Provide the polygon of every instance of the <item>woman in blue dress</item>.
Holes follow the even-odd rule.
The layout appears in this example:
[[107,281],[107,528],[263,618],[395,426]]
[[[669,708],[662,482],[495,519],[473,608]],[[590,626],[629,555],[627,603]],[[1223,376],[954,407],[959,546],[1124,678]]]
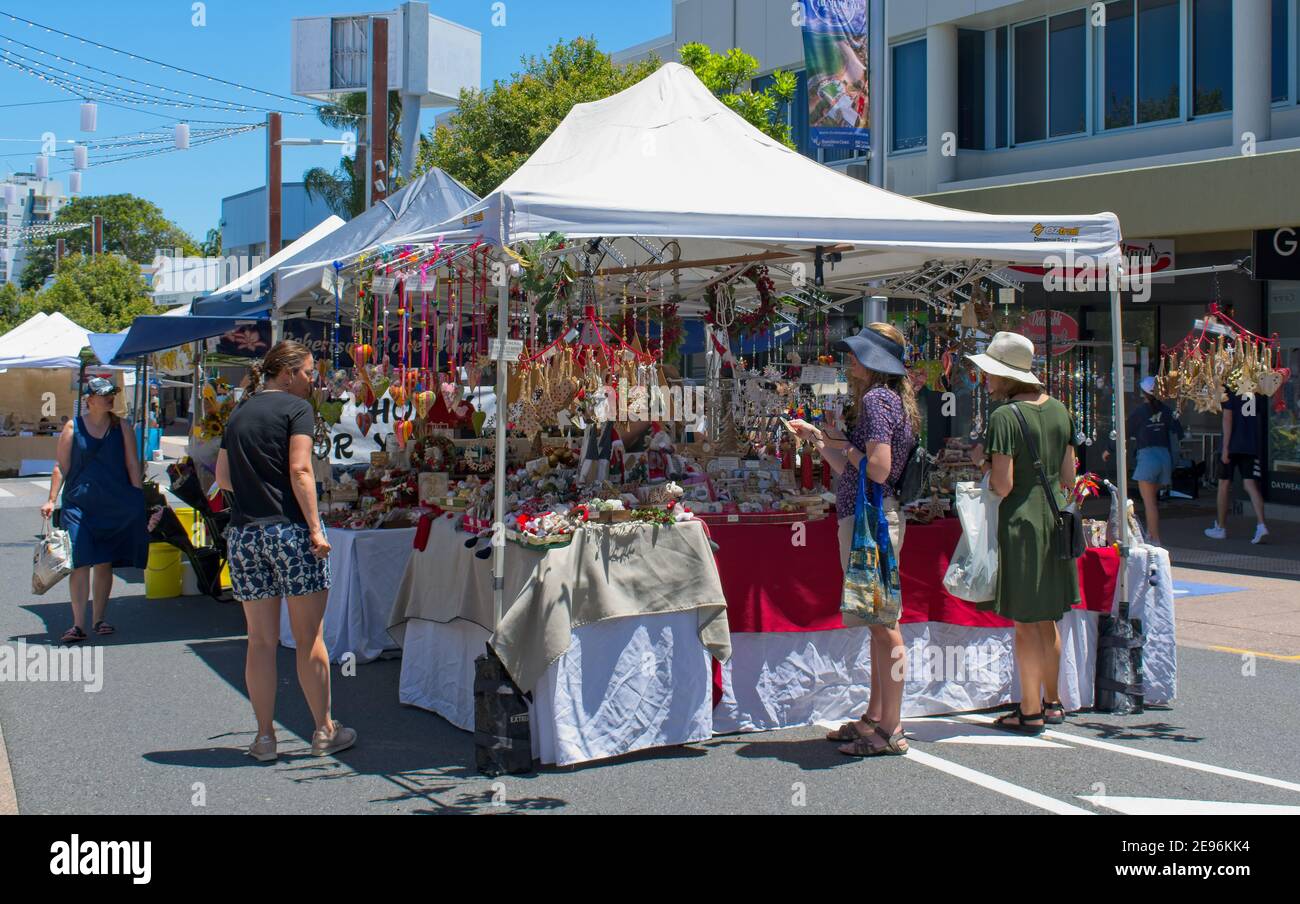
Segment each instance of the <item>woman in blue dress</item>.
[[69,581],[74,624],[62,637],[64,644],[86,641],[85,617],[86,603],[93,590],[93,632],[103,637],[116,631],[105,619],[115,568],[145,568],[148,555],[147,517],[138,456],[131,430],[112,410],[118,387],[104,378],[89,379],[83,413],[66,424],[59,440],[57,455],[60,470],[64,476],[61,525],[71,536],[73,569]]

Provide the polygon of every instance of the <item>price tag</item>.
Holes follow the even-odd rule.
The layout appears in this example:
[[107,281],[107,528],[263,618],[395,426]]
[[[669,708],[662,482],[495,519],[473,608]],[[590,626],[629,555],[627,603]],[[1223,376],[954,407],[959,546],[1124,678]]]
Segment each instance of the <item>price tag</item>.
[[740,465],[739,459],[735,457],[720,457],[715,460],[719,469],[727,471],[733,471],[739,469]]
[[346,281],[339,272],[335,271],[332,267],[326,267],[322,273],[321,288],[332,295],[335,291],[336,282],[340,295],[344,290]]
[[744,461],[744,468],[751,470],[755,470],[759,469],[761,462],[757,460],[750,459]]
[[381,296],[390,296],[395,293],[397,281],[395,277],[374,277],[371,289],[373,294]]
[[727,518],[728,523],[739,523],[740,519],[740,516],[736,514],[730,514]]
[[489,347],[489,357],[495,361],[506,361],[513,362],[518,361],[522,354],[523,340],[504,340],[504,344],[501,340],[491,340]]

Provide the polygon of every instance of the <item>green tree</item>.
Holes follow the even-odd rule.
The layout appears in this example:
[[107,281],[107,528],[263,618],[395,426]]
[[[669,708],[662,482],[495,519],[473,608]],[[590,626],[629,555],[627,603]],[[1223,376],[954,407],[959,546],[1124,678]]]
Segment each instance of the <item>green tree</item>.
[[755,92],[748,88],[760,68],[757,59],[741,50],[734,48],[723,53],[716,53],[702,43],[687,43],[679,49],[680,59],[722,102],[752,125],[788,147],[793,148],[788,117],[782,116],[781,106],[793,101],[798,80],[794,73],[779,70],[773,73],[773,83],[762,92]]
[[[355,217],[365,210],[365,184],[366,150],[360,145],[355,157],[345,155],[334,170],[316,166],[305,171],[303,178],[308,195],[322,200],[338,215],[345,218]],[[321,124],[340,133],[353,132],[359,143],[364,143],[369,114],[366,93],[353,93],[343,96],[338,103],[317,107],[317,117]],[[400,186],[399,173],[401,156],[401,102],[399,92],[391,91],[389,97],[388,112],[389,176],[385,180],[394,192]]]
[[129,327],[137,316],[157,313],[142,277],[138,264],[115,255],[85,256],[78,254],[64,259],[60,264],[53,284],[36,298],[40,308],[50,314],[56,310],[91,332],[117,332]]
[[[544,56],[521,58],[522,70],[484,90],[462,90],[457,111],[426,140],[422,140],[415,171],[439,167],[477,193],[484,196],[515,172],[544,142],[576,104],[599,100],[624,90],[656,71],[662,63],[657,57],[620,66],[589,37],[554,44]],[[772,85],[763,92],[751,92],[748,84],[759,69],[756,59],[737,49],[718,55],[702,44],[687,44],[680,51],[681,59],[721,101],[762,131],[792,148],[789,125],[779,114],[779,106],[793,99],[797,79],[792,73],[776,72]]]
[[661,66],[658,58],[619,66],[589,38],[553,45],[545,56],[521,58],[522,70],[484,90],[461,90],[458,108],[447,123],[436,128],[430,141],[422,144],[415,169],[420,173],[437,166],[481,196],[489,193],[524,163],[550,135],[574,105],[602,99],[634,85]]
[[6,282],[0,289],[0,335],[7,333],[39,312],[36,296],[33,292],[20,290],[15,282]]
[[[92,243],[91,226],[92,218],[97,215],[104,217],[104,243],[106,252],[125,255],[131,261],[142,264],[152,263],[157,252],[178,248],[188,255],[198,254],[199,250],[192,238],[181,228],[166,218],[162,210],[151,202],[130,194],[118,194],[74,198],[60,210],[55,223],[85,223],[84,227],[62,235],[70,251],[90,252]],[[37,289],[54,270],[56,237],[45,237],[30,241],[26,266],[21,277],[22,288]]]
[[215,227],[208,230],[204,240],[200,243],[199,252],[203,257],[220,257],[223,253],[223,236],[220,227]]

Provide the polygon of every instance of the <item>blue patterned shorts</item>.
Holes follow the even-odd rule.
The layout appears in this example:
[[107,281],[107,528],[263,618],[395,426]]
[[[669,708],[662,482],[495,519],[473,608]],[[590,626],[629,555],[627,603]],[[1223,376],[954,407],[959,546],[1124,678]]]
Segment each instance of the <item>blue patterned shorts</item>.
[[241,602],[293,596],[304,596],[330,589],[331,577],[329,560],[319,558],[312,552],[309,529],[304,525],[284,524],[268,524],[228,528],[227,537],[233,596]]

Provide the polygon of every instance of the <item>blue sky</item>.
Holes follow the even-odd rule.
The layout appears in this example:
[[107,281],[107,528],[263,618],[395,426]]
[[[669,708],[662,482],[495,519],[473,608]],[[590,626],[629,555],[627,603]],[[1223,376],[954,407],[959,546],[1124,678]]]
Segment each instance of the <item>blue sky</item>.
[[[290,93],[290,19],[301,16],[351,14],[395,9],[398,0],[370,4],[314,0],[206,0],[206,27],[192,26],[192,0],[61,0],[55,3],[0,0],[0,35],[140,81],[232,101],[248,100],[249,94],[124,57],[8,19],[9,14],[208,75],[279,94]],[[557,40],[592,35],[607,52],[671,32],[671,1],[601,2],[570,0],[505,0],[506,27],[492,26],[492,0],[430,0],[430,12],[482,32],[484,86],[517,70],[520,56],[541,53]],[[220,220],[220,199],[264,183],[264,135],[261,130],[190,150],[93,167],[85,173],[83,195],[131,192],[153,201],[198,240]],[[59,138],[101,138],[172,126],[173,120],[100,103],[97,132],[91,137],[79,133],[78,100],[37,78],[7,66],[0,66],[0,139],[38,139],[47,131]],[[335,166],[338,149],[290,148],[285,150],[285,180],[294,182],[311,165]],[[31,170],[40,145],[0,140],[0,174]],[[334,137],[308,113],[284,118],[286,137]],[[230,121],[264,121],[265,114],[150,109],[170,115]],[[71,68],[2,39],[0,49]],[[289,110],[307,110],[302,105],[262,97],[257,103]],[[431,129],[436,111],[424,111],[421,130]]]

